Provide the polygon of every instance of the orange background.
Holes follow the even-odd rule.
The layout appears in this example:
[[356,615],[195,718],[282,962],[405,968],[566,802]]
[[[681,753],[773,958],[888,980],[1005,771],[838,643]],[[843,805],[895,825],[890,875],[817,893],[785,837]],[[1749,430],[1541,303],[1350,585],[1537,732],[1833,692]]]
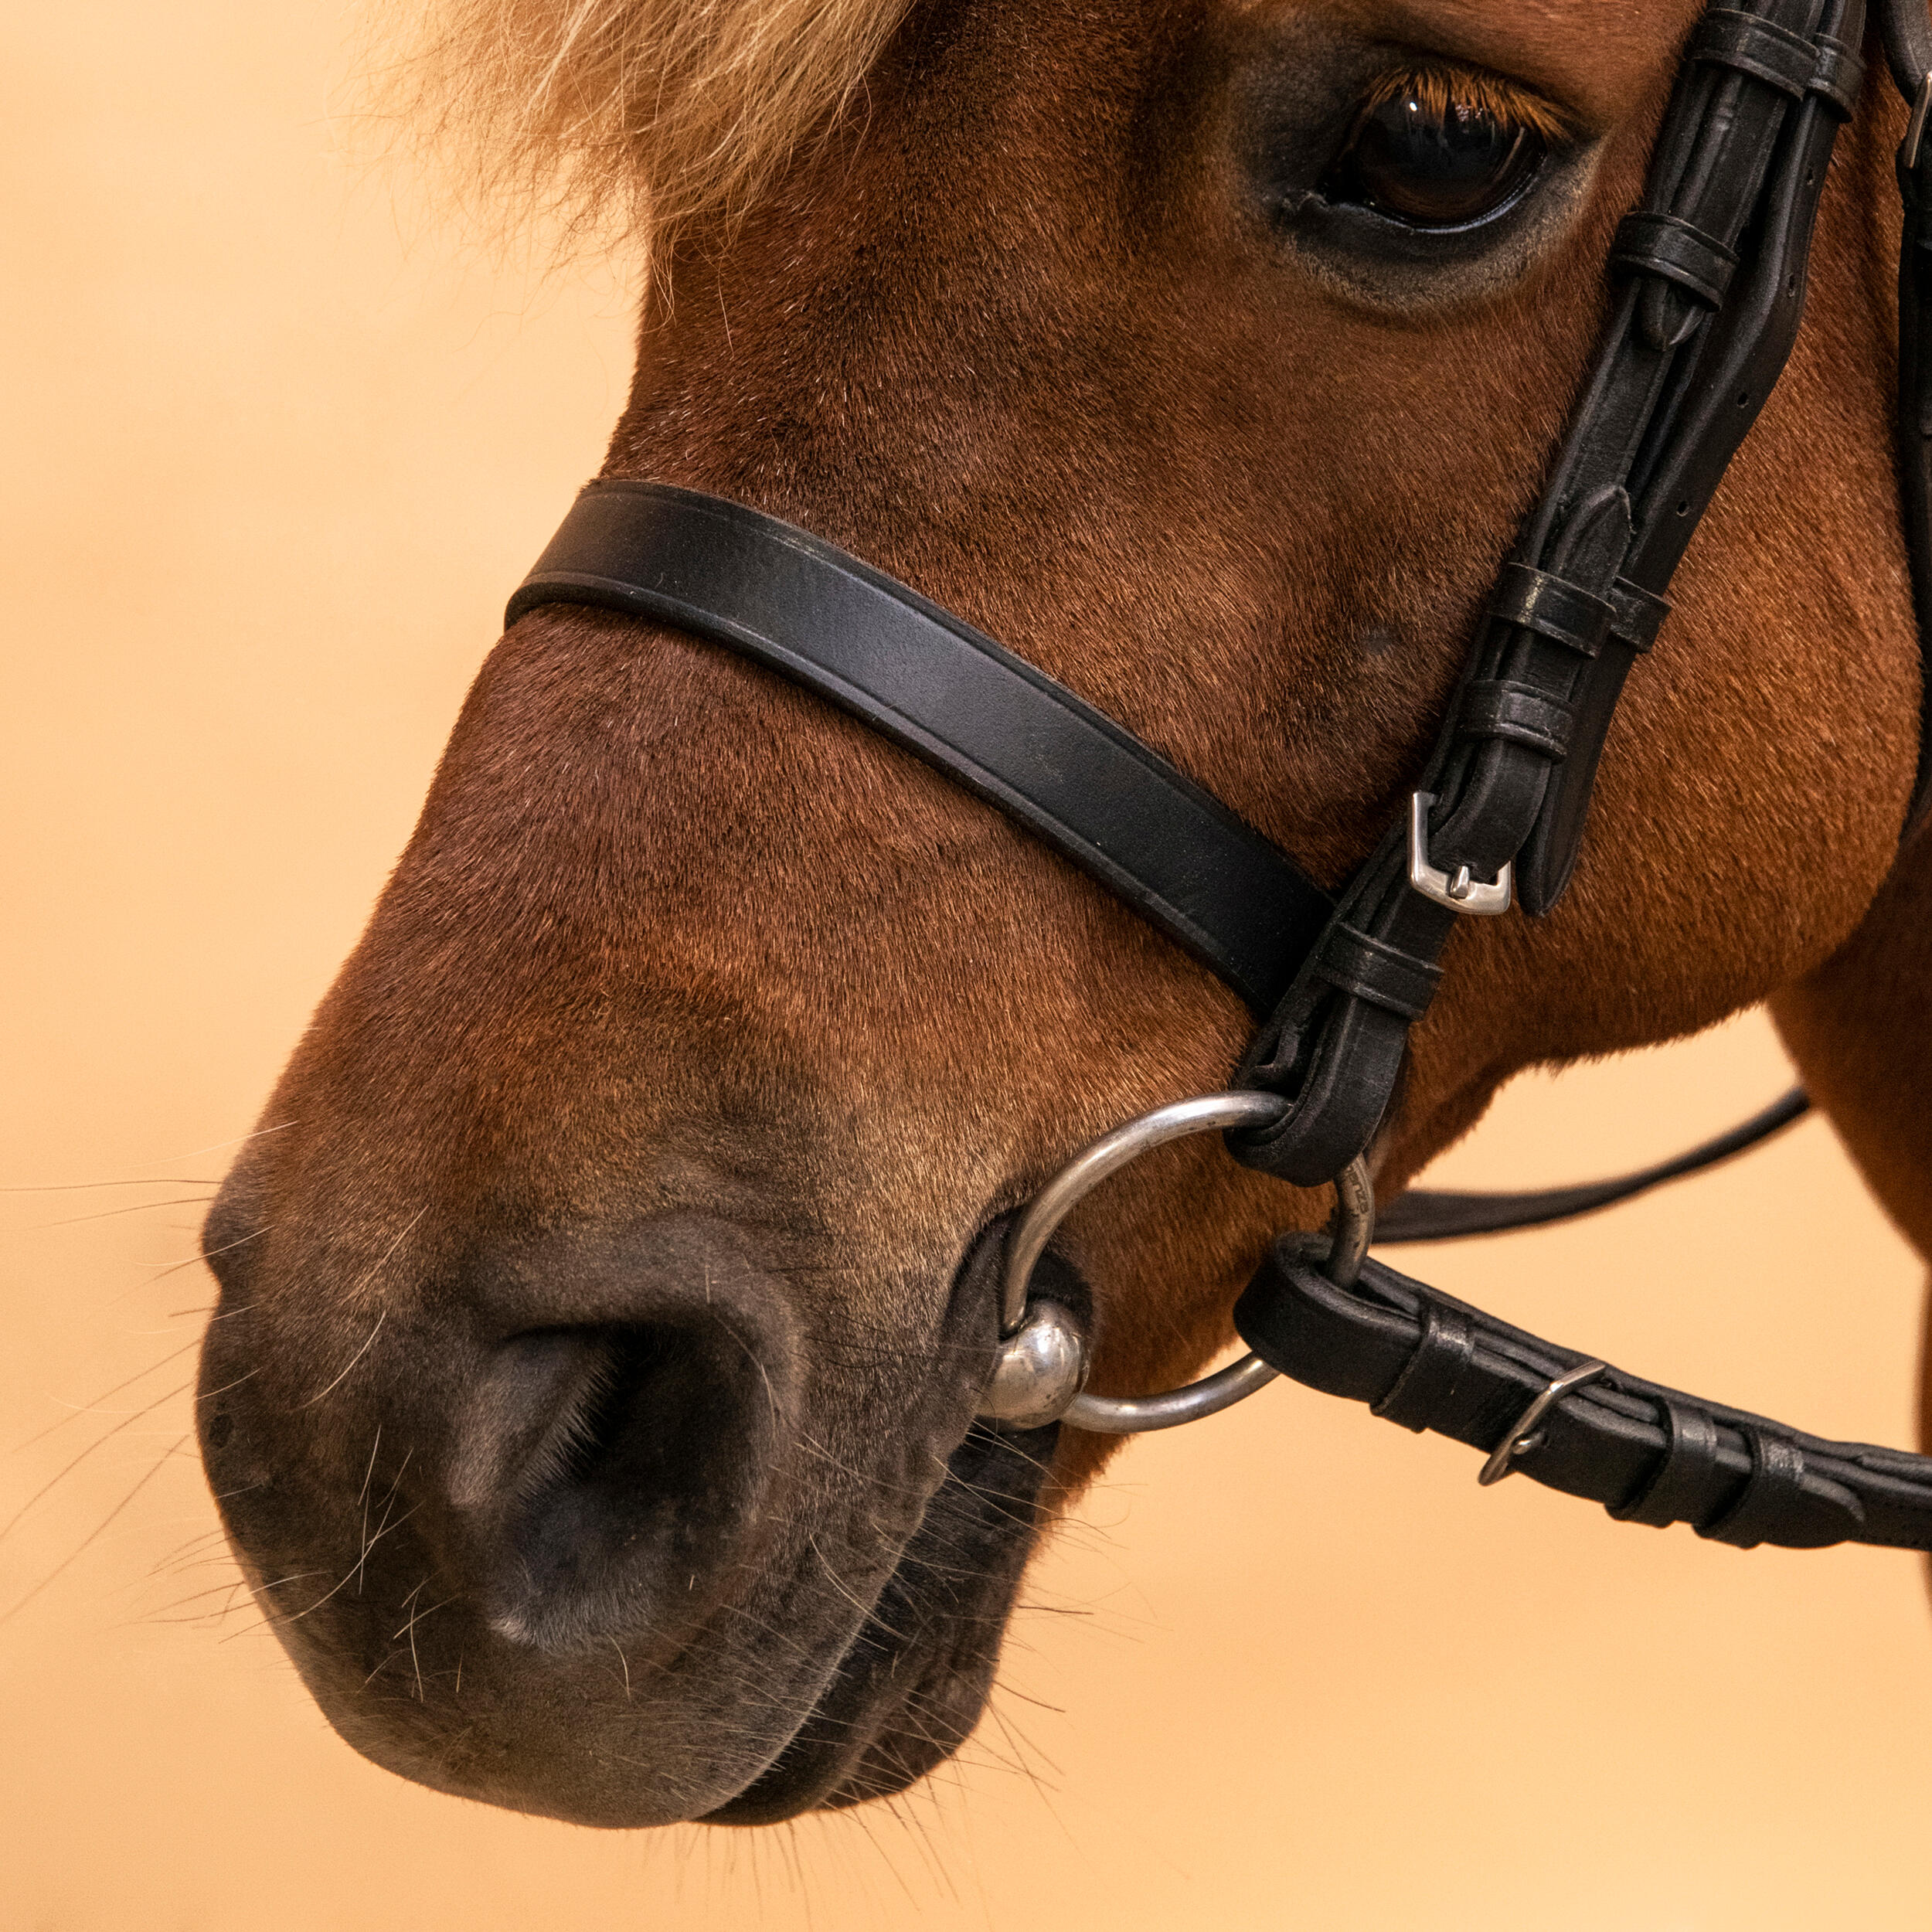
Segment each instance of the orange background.
[[[1551,1928],[1556,1932],[1922,1927],[1932,1921],[1932,1625],[1916,1562],[1876,1551],[1749,1554],[1631,1527],[1522,1481],[1479,1492],[1471,1454],[1292,1389],[1127,1453],[1026,1592],[995,1716],[953,1769],[893,1807],[767,1832],[600,1835],[439,1798],[371,1768],[332,1736],[246,1605],[219,1615],[232,1578],[184,1432],[203,1273],[191,1262],[199,1204],[366,913],[511,587],[597,458],[628,372],[627,296],[614,274],[536,279],[487,267],[345,168],[328,107],[349,27],[335,3],[13,9],[5,26],[4,393],[7,823],[2,1181],[15,1188],[165,1175],[187,1183],[5,1195],[0,1516],[26,1510],[1,1543],[0,1927],[29,1928],[785,1927]],[[1920,1272],[1815,1121],[1742,1166],[1587,1226],[1427,1255],[1417,1263],[1451,1291],[1653,1376],[1845,1437],[1908,1440]],[[1767,1027],[1751,1019],[1691,1046],[1519,1088],[1443,1174],[1497,1185],[1563,1179],[1655,1155],[1767,1098],[1785,1073]]]

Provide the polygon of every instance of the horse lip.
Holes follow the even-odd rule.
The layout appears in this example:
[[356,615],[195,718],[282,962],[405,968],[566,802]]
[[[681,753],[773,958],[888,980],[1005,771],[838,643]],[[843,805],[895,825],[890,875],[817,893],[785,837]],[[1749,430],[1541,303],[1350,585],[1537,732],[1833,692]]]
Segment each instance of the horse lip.
[[[1034,1537],[1036,1497],[1053,1447],[1054,1432],[998,1433],[972,1420],[974,1358],[995,1328],[993,1283],[961,1268],[930,1393],[940,1413],[921,1402],[923,1454],[944,1457],[947,1469],[919,1498],[909,1495],[895,1530],[903,1539],[862,1616],[825,1634],[821,1662],[797,1689],[800,1715],[781,1711],[744,1769],[723,1765],[706,1809],[628,1812],[615,1788],[577,1801],[538,1766],[532,1784],[492,1751],[453,1749],[457,1734],[383,1723],[332,1668],[341,1647],[323,1639],[324,1624],[304,1621],[284,1638],[297,1669],[347,1743],[389,1770],[437,1790],[592,1825],[638,1826],[692,1817],[749,1823],[759,1811],[777,1818],[883,1793],[930,1768],[927,1760],[900,1776],[897,1768],[920,1751],[924,1699],[940,1706],[945,1750],[964,1737],[978,1713],[1002,1626]],[[435,1533],[457,1534],[462,1504],[517,1487],[530,1445],[506,1440],[442,1473],[454,1484],[438,1506],[454,1514]],[[466,1609],[494,1645],[527,1653],[533,1632],[505,1627],[473,1597]],[[571,1386],[582,1337],[539,1338],[558,1358],[534,1379],[553,1394],[549,1371]],[[948,1547],[962,1521],[970,1530],[958,1576],[944,1576]],[[665,1631],[667,1650],[682,1658],[698,1633]],[[496,1346],[532,1344],[527,1328],[496,1338]],[[254,1546],[230,1524],[238,1555]],[[981,1488],[995,1493],[972,1506]]]
[[[955,1277],[955,1296],[981,1296],[992,1311],[996,1325],[1000,1315],[1005,1243],[1011,1230],[1025,1209],[1023,1206],[1007,1211],[986,1223],[968,1246]],[[1094,1295],[1078,1264],[1067,1252],[1060,1233],[1057,1230],[1036,1263],[1029,1286],[1029,1299],[1035,1294],[1063,1304],[1089,1332],[1094,1321]]]
[[[928,1566],[923,1539],[940,1546],[953,1586],[957,1587],[957,1525],[940,1519],[976,1508],[986,1515],[996,1557],[976,1575],[975,1602],[964,1612],[981,1629],[991,1621],[1002,1634],[1040,1525],[1036,1500],[1060,1435],[1057,1423],[1025,1432],[975,1417],[947,1458],[947,1475],[925,1500],[917,1522],[813,1701],[763,1768],[741,1790],[695,1821],[744,1826],[781,1821],[813,1809],[849,1805],[888,1793],[885,1786],[859,1782],[872,1753],[928,1683],[930,1663],[953,1651],[948,1673],[955,1685],[971,1671],[960,1669],[957,1623],[943,1616],[915,1618],[920,1643],[906,1643],[886,1609],[895,1597],[915,1600],[917,1574]],[[1017,1214],[1012,1210],[988,1220],[967,1245],[954,1272],[950,1299],[956,1315],[973,1309],[997,1333],[1000,1270],[1006,1233]],[[1040,1262],[1042,1286],[1086,1316],[1092,1303],[1087,1285],[1064,1256],[1049,1249]],[[1005,1489],[963,1476],[962,1469],[1005,1458],[1018,1478]],[[866,1651],[887,1653],[893,1667],[883,1674],[881,1695],[865,1695],[864,1658]],[[973,1727],[968,1721],[953,1743],[891,1785],[901,1789],[947,1757]],[[968,1688],[975,1722],[990,1685],[994,1653],[978,1659],[985,1682]],[[856,1708],[840,1715],[834,1707],[852,1698],[857,1685]],[[920,1666],[908,1672],[900,1667],[908,1658]],[[815,1726],[832,1735],[811,1737]]]
[[[948,1757],[974,1728],[990,1689],[1005,1624],[1043,1522],[1037,1498],[1058,1437],[1058,1424],[1025,1432],[977,1420],[948,1461],[947,1475],[928,1499],[918,1524],[814,1702],[759,1775],[698,1821],[745,1826],[780,1821],[810,1810],[849,1805],[904,1788]],[[963,1555],[974,1576],[970,1602],[923,1600],[923,1579],[941,1573],[947,1598],[958,1593]],[[906,1735],[924,1760],[908,1764],[886,1747],[917,1699],[924,1715]],[[944,1701],[958,1716],[955,1735],[933,1735],[934,1703]]]

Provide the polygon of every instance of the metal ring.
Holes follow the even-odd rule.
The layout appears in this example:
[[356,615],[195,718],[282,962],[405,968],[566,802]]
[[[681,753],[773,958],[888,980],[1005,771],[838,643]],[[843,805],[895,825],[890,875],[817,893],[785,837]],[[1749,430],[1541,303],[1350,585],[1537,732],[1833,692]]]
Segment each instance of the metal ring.
[[[1026,1428],[1058,1420],[1099,1433],[1131,1434],[1173,1427],[1225,1409],[1274,1379],[1277,1372],[1252,1352],[1218,1372],[1179,1389],[1136,1399],[1086,1395],[1087,1344],[1069,1311],[1051,1302],[1028,1306],[1032,1271],[1058,1226],[1078,1202],[1107,1177],[1153,1148],[1195,1133],[1233,1126],[1264,1126],[1278,1121],[1288,1104],[1275,1095],[1231,1091],[1172,1104],[1125,1124],[1084,1149],[1043,1189],[1009,1234],[1002,1279],[1002,1345],[981,1412]],[[1339,1286],[1354,1285],[1372,1233],[1375,1202],[1366,1163],[1358,1158],[1337,1180],[1338,1213],[1328,1272]]]
[[1078,1393],[1061,1417],[1068,1424],[1096,1433],[1125,1434],[1149,1432],[1177,1426],[1216,1413],[1242,1400],[1276,1378],[1279,1372],[1251,1350],[1226,1368],[1189,1384],[1153,1396],[1141,1397],[1108,1397]]
[[1210,1129],[1270,1125],[1282,1118],[1288,1104],[1276,1095],[1256,1092],[1230,1092],[1195,1097],[1159,1107],[1112,1131],[1077,1154],[1036,1196],[1008,1236],[1002,1277],[1002,1335],[1015,1334],[1024,1321],[1031,1274],[1052,1235],[1073,1207],[1109,1175],[1155,1147]]

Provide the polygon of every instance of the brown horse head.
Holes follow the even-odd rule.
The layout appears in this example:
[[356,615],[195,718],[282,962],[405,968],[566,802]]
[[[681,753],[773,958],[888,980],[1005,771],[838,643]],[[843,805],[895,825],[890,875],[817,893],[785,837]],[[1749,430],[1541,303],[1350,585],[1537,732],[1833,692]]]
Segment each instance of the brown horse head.
[[[1093,1134],[1163,1100],[1225,1086],[1250,1022],[1213,977],[990,809],[782,679],[671,629],[553,607],[515,624],[476,682],[397,873],[270,1104],[276,1124],[230,1177],[206,1238],[223,1291],[202,1368],[204,1453],[236,1549],[322,1709],[359,1750],[435,1787],[594,1824],[765,1820],[897,1790],[951,1752],[975,1723],[1037,1528],[1100,1464],[1098,1437],[974,1423],[998,1328],[981,1236]],[[684,199],[646,129],[594,179],[652,168],[658,251],[634,386],[606,468],[733,497],[819,532],[958,612],[1143,736],[1325,882],[1345,876],[1397,811],[1440,719],[1481,600],[1560,435],[1601,321],[1611,228],[1637,196],[1692,0],[863,0],[717,9],[610,0],[556,60],[659,107],[694,154],[757,153]],[[1874,95],[1841,144],[1798,352],[1678,577],[1675,614],[1625,700],[1574,889],[1553,914],[1460,931],[1378,1156],[1385,1196],[1468,1126],[1518,1069],[1679,1035],[1807,978],[1858,925],[1889,866],[1914,755],[1917,678],[1887,428],[1888,142]],[[1091,1324],[1101,1389],[1165,1386],[1225,1344],[1232,1301],[1274,1230],[1321,1223],[1329,1198],[1257,1177],[1201,1142],[1166,1151],[1070,1220],[1049,1266]],[[1408,182],[1362,131],[1388,105],[1489,131],[1492,158],[1451,182]]]

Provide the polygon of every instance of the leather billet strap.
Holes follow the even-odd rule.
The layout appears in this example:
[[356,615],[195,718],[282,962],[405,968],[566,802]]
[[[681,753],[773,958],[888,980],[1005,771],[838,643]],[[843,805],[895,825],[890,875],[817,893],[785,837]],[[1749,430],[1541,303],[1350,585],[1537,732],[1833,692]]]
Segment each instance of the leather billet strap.
[[1247,1343],[1281,1374],[1325,1393],[1368,1403],[1377,1414],[1416,1431],[1430,1430],[1488,1453],[1507,1468],[1553,1488],[1600,1502],[1617,1519],[1656,1526],[1686,1522],[1702,1536],[1747,1548],[1764,1543],[1806,1549],[1847,1542],[1932,1549],[1932,1458],[1866,1445],[1828,1441],[1604,1367],[1547,1406],[1526,1432],[1524,1419],[1554,1382],[1593,1366],[1590,1359],[1541,1340],[1369,1259],[1353,1289],[1339,1289],[1322,1271],[1327,1237],[1292,1234],[1281,1238],[1236,1305],[1235,1322]]
[[1054,846],[1223,978],[1259,1017],[1275,1006],[1328,928],[1333,902],[1294,862],[1155,751],[1068,690],[956,617],[823,539],[742,505],[661,484],[606,479],[587,485],[507,610],[505,624],[547,603],[590,604],[661,622],[732,648],[785,674],[932,764]]
[[[1863,0],[1762,0],[1707,9],[1694,31],[1654,151],[1644,203],[1621,224],[1611,257],[1615,300],[1592,372],[1549,479],[1500,575],[1464,682],[1419,784],[1437,799],[1428,818],[1431,863],[1489,879],[1513,862],[1517,898],[1533,914],[1554,905],[1573,871],[1600,750],[1626,678],[1662,621],[1666,587],[1706,505],[1787,358],[1801,320],[1810,236],[1837,127],[1856,96]],[[1230,1148],[1244,1163],[1304,1185],[1318,1184],[1366,1148],[1379,1124],[1401,1070],[1410,1016],[1342,988],[1316,967],[1307,968],[1251,1047],[1239,1077],[1296,1102],[1275,1127],[1230,1133]],[[1437,964],[1458,915],[1410,886],[1405,827],[1396,826],[1342,894],[1336,920],[1420,968]]]

